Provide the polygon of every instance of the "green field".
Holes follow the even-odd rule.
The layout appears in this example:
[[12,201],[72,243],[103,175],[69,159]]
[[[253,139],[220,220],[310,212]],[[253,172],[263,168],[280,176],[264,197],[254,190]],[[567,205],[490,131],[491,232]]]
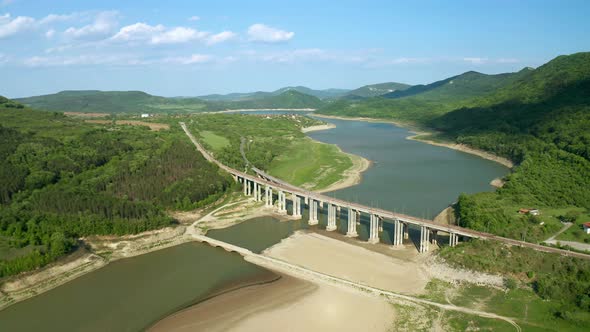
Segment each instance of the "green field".
[[230,140],[222,136],[218,135],[211,131],[202,131],[201,130],[200,135],[206,144],[212,148],[214,150],[220,150],[230,145]]
[[[525,331],[583,331],[579,322],[589,320],[590,313],[578,313],[578,323],[562,319],[555,314],[559,309],[559,304],[543,300],[527,286],[523,286],[512,289],[506,290],[472,284],[455,285],[441,280],[434,279],[426,286],[426,293],[423,297],[439,303],[452,304],[458,306],[496,314],[511,318]],[[488,331],[512,331],[516,329],[506,322],[456,312],[446,311],[443,320],[451,331],[479,330]]]
[[344,172],[354,165],[350,157],[339,150],[337,146],[319,143],[308,138],[295,141],[278,157],[274,159],[270,166],[269,173],[292,184],[310,189],[318,190],[326,187],[342,179]]

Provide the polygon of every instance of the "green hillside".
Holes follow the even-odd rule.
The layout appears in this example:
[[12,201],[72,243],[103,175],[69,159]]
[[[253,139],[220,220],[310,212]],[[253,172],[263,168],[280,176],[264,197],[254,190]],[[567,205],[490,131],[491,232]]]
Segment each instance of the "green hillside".
[[439,81],[426,85],[418,85],[410,87],[408,89],[396,91],[383,95],[386,98],[400,98],[413,96],[425,100],[448,101],[455,101],[458,99],[463,99],[482,96],[491,93],[507,84],[515,79],[519,74],[509,73],[494,75],[488,75],[473,71],[470,71],[465,73]]
[[398,91],[402,91],[407,89],[412,86],[406,84],[393,82],[386,82],[388,83],[383,83],[368,85],[366,85],[348,92],[345,97],[347,99],[353,99],[373,97],[379,96]]
[[122,113],[146,113],[200,111],[207,109],[207,103],[197,98],[168,98],[155,96],[139,91],[108,91],[86,90],[84,91],[64,91],[54,94],[38,96],[16,99],[17,101],[37,109],[53,111],[70,112]]
[[233,184],[229,176],[221,174],[217,168],[195,152],[194,147],[178,127],[155,132],[143,127],[91,125],[56,112],[35,111],[0,96],[0,278],[42,266],[79,247],[78,238],[89,235],[128,234],[169,226],[175,222],[166,211],[193,209],[216,200]]
[[296,86],[292,87],[286,87],[270,92],[256,91],[258,92],[244,93],[214,94],[201,96],[197,97],[207,101],[241,101],[258,99],[273,96],[279,95],[290,90],[299,92],[303,94],[314,96],[321,99],[334,99],[345,95],[350,90],[342,89],[331,89],[317,90],[302,86]]
[[406,89],[382,95],[378,97],[358,100],[341,100],[327,105],[316,112],[323,114],[350,116],[356,116],[391,119],[421,125],[441,115],[458,108],[478,104],[478,98],[483,97],[520,78],[527,75],[526,71],[515,73],[492,75],[488,75],[475,72],[469,72],[426,85],[413,86]]
[[253,109],[276,108],[285,108],[289,109],[304,108],[320,108],[324,103],[319,98],[293,90],[289,90],[280,94],[257,99],[232,102],[217,103],[215,106],[219,108],[230,109]]

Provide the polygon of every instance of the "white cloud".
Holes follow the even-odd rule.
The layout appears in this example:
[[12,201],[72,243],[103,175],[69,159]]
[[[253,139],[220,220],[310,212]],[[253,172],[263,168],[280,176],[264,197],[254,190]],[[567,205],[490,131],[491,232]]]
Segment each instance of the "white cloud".
[[230,31],[224,31],[219,33],[212,35],[207,38],[207,43],[211,45],[227,41],[232,39],[236,37],[237,36],[234,32]]
[[134,56],[124,55],[97,55],[94,54],[90,55],[64,56],[51,56],[47,57],[41,56],[35,56],[24,59],[23,64],[29,67],[51,67],[72,66],[95,65],[132,65],[145,64],[148,63]]
[[211,61],[214,59],[209,55],[197,54],[193,54],[193,55],[186,57],[171,57],[163,59],[161,62],[168,63],[186,65],[197,64],[206,63]]
[[152,38],[155,34],[159,33],[165,30],[164,25],[159,25],[153,26],[143,23],[137,23],[122,27],[115,35],[110,38],[111,40],[118,41],[144,40],[148,40]]
[[35,19],[29,17],[23,16],[19,16],[13,19],[10,14],[5,14],[0,16],[0,38],[5,38],[16,34],[25,31],[35,28]]
[[271,27],[264,24],[254,24],[249,27],[247,32],[250,40],[252,41],[267,42],[269,43],[286,41],[291,39],[296,34],[293,32],[289,32]]
[[45,34],[46,38],[51,39],[55,34],[55,30],[53,29],[49,29],[49,30],[45,32]]
[[62,15],[56,14],[50,14],[40,20],[39,21],[38,23],[42,25],[45,24],[50,24],[58,22],[63,22],[71,20],[77,18],[81,14],[77,13],[73,13],[71,14],[66,14]]
[[[208,32],[199,31],[195,29],[184,27],[167,28],[162,25],[157,25],[153,26],[145,23],[136,23],[134,24],[122,27],[110,40],[119,42],[124,41],[141,41],[153,44],[173,44],[184,43],[197,40],[203,40],[209,36]],[[227,36],[219,36],[216,38],[222,38]]]
[[464,56],[463,61],[471,63],[476,65],[488,63],[489,59],[488,58],[476,57],[465,57]]
[[200,20],[200,17],[198,16],[191,16],[189,19],[189,21],[196,21]]
[[518,63],[521,61],[515,58],[501,58],[496,60],[497,63],[505,64],[514,63]]
[[68,37],[77,39],[90,37],[95,36],[103,36],[110,33],[115,29],[118,24],[117,20],[118,12],[114,11],[107,11],[103,12],[100,12],[95,18],[93,23],[84,26],[79,28],[71,27],[65,30],[64,34]]
[[153,44],[168,44],[185,43],[191,41],[202,39],[207,37],[208,33],[196,30],[191,28],[181,27],[177,27],[156,35],[152,37],[150,42]]

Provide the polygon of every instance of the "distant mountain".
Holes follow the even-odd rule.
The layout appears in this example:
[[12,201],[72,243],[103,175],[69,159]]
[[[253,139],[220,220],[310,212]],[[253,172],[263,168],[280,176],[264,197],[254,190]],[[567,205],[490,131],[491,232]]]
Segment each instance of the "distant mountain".
[[354,90],[348,92],[345,96],[346,99],[358,99],[363,98],[374,97],[383,95],[399,91],[403,91],[411,87],[411,85],[401,83],[392,82],[382,83],[363,86]]
[[259,91],[255,92],[245,93],[215,94],[200,96],[198,98],[208,101],[242,101],[258,99],[272,96],[276,96],[288,91],[296,91],[308,95],[314,96],[321,99],[332,99],[340,97],[346,94],[350,90],[342,89],[332,89],[316,90],[301,86],[296,86],[294,87],[286,87],[270,92]]
[[493,75],[489,75],[473,71],[468,72],[426,85],[416,85],[404,90],[400,90],[382,95],[386,98],[400,98],[414,96],[418,96],[423,99],[431,99],[433,100],[465,98],[481,96],[492,92],[516,79],[519,74],[512,73],[508,73]]
[[201,111],[206,109],[208,105],[205,101],[195,98],[167,98],[158,96],[154,96],[140,91],[109,91],[87,90],[82,90],[78,91],[64,91],[54,94],[15,99],[33,108],[43,110],[69,112],[123,113],[177,112],[194,111]]
[[295,90],[288,90],[277,95],[272,95],[261,98],[248,100],[227,102],[222,102],[215,105],[218,107],[229,109],[253,109],[276,108],[296,109],[297,108],[319,108],[325,104],[317,97],[299,92]]
[[454,109],[471,106],[478,103],[478,99],[496,91],[509,84],[516,81],[521,77],[527,75],[528,70],[524,70],[517,73],[510,73],[494,75],[488,75],[471,71],[439,81],[430,84],[413,86],[403,90],[398,90],[375,97],[360,99],[349,99],[345,98],[327,105],[318,110],[318,113],[337,115],[389,118],[415,123],[424,123]]

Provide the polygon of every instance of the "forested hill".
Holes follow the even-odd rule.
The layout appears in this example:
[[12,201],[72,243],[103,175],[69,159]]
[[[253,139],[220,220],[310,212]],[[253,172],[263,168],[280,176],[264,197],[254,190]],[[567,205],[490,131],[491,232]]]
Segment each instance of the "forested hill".
[[66,117],[61,113],[32,110],[16,102],[0,97],[0,278],[36,268],[54,260],[75,248],[79,237],[97,234],[129,234],[162,227],[175,223],[165,210],[193,209],[218,199],[234,183],[228,175],[220,174],[219,169],[199,155],[178,127],[155,132],[143,127],[119,126],[97,126]]
[[250,100],[279,95],[290,90],[296,91],[307,95],[314,96],[321,99],[334,99],[344,95],[350,90],[344,89],[327,89],[319,90],[313,89],[303,86],[295,86],[291,87],[286,87],[270,92],[259,91],[255,92],[220,94],[214,94],[199,96],[198,98],[208,101],[241,101]]
[[180,99],[155,96],[139,91],[110,91],[82,90],[80,91],[64,91],[54,94],[15,99],[17,101],[27,105],[36,109],[63,112],[111,113],[147,113],[170,112],[199,111],[206,110],[208,106],[206,102],[196,98],[186,98]]
[[473,71],[468,72],[439,81],[426,85],[416,85],[403,90],[395,91],[382,96],[386,98],[400,98],[414,96],[422,100],[445,101],[456,101],[456,100],[482,96],[491,93],[513,81],[529,70],[525,68],[522,73],[508,73],[493,75],[488,75]]
[[329,104],[318,110],[318,113],[334,115],[357,116],[380,118],[389,118],[404,122],[409,122],[420,125],[445,113],[461,107],[476,105],[479,98],[491,93],[527,75],[527,70],[516,73],[511,73],[495,75],[488,75],[475,72],[469,72],[426,85],[419,85],[396,91],[374,98],[355,100],[342,100]]
[[124,114],[135,113],[184,113],[208,111],[219,111],[229,109],[260,108],[318,108],[324,104],[319,98],[293,90],[288,90],[278,94],[256,94],[249,98],[237,101],[207,101],[197,98],[171,98],[155,96],[139,91],[105,91],[87,90],[85,91],[64,91],[54,94],[15,99],[20,102],[36,109],[63,112],[72,112]]
[[295,109],[300,108],[318,108],[324,105],[324,104],[319,98],[293,90],[288,90],[278,95],[242,101],[217,103],[215,107],[225,109],[254,109],[277,108]]
[[345,97],[347,99],[353,99],[373,97],[379,96],[398,91],[402,91],[412,86],[406,84],[393,82],[387,82],[376,84],[366,85],[348,92]]

